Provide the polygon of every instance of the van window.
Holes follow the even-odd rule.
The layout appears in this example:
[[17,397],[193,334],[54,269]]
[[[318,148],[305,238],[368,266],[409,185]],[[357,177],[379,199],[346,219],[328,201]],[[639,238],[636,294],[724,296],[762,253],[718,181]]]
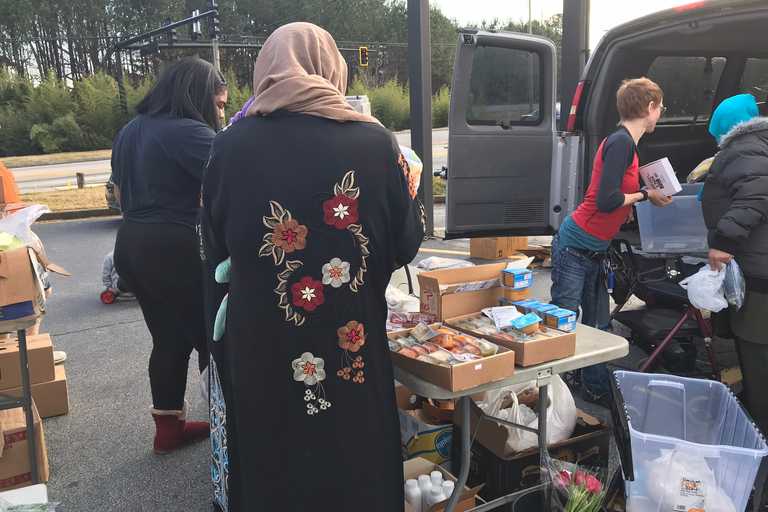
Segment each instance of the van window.
[[524,124],[528,125],[540,123],[542,118],[540,108],[540,70],[539,55],[534,52],[493,47],[479,46],[474,51],[467,112],[467,123],[471,125],[500,125],[504,126]]
[[660,85],[664,93],[664,104],[668,109],[659,124],[686,123],[694,120],[704,122],[708,120],[711,114],[714,95],[726,62],[726,58],[718,57],[660,56],[654,60],[648,72],[648,77]]
[[759,101],[765,101],[768,96],[768,59],[749,58],[747,60],[740,88],[740,92],[753,94]]

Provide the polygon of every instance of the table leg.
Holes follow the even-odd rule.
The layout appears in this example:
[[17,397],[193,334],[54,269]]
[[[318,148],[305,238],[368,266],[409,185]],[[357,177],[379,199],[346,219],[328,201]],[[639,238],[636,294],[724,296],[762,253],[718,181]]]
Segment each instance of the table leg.
[[31,389],[29,373],[29,366],[25,330],[18,330],[18,337],[21,369],[22,385],[22,398],[26,420],[26,432],[27,438],[28,456],[30,460],[31,481],[34,485],[38,483],[38,476],[36,442],[34,430]]
[[470,416],[471,400],[469,396],[464,396],[459,399],[459,407],[461,411],[461,465],[454,492],[450,498],[445,508],[445,512],[453,512],[466,485],[469,475],[471,452],[471,433]]
[[548,393],[549,385],[541,385],[539,389],[538,414],[539,418],[538,433],[538,442],[540,458],[540,482],[543,486],[542,492],[543,496],[542,503],[542,508],[543,512],[547,512],[550,501],[549,496],[549,486],[547,484],[548,478],[544,470],[548,456],[547,449],[547,407],[549,403],[549,397]]

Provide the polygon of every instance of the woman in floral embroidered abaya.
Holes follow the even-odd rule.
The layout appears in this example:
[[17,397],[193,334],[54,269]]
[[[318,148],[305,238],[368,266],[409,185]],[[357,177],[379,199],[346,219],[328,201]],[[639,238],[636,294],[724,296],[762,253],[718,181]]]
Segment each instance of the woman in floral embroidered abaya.
[[296,23],[279,28],[266,42],[255,64],[254,100],[246,115],[215,139],[204,187],[203,235],[206,257],[222,288],[209,291],[207,302],[214,310],[225,293],[213,333],[211,368],[211,416],[215,502],[221,510],[256,512],[319,510],[393,512],[403,510],[403,483],[399,428],[385,326],[387,313],[385,290],[393,270],[413,260],[423,236],[420,207],[415,199],[417,176],[410,171],[391,134],[373,118],[355,112],[344,100],[348,68],[329,33],[311,24]]

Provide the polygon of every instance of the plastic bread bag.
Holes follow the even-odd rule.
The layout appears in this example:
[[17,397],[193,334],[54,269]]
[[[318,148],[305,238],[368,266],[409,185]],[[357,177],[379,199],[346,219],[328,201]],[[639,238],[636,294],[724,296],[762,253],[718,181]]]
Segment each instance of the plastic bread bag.
[[743,273],[735,259],[733,259],[725,266],[725,277],[723,283],[723,289],[724,295],[728,303],[737,309],[741,308],[744,302],[746,284]]

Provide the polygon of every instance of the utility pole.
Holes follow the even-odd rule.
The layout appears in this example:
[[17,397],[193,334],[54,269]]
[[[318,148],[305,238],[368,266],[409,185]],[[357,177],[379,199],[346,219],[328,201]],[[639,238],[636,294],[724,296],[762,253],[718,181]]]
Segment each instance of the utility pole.
[[[407,0],[408,24],[408,50],[409,72],[411,141],[412,148],[423,161],[423,169],[419,192],[427,217],[425,236],[432,236],[434,232],[432,146],[432,103],[430,23],[430,9],[428,0]],[[451,499],[448,508],[455,504],[457,500]],[[459,492],[453,494],[458,497]]]
[[212,58],[214,67],[221,73],[220,54],[219,45],[220,23],[218,11],[218,5],[217,0],[210,0],[210,10],[215,11],[211,20],[211,28],[210,33],[212,53],[213,57]]

